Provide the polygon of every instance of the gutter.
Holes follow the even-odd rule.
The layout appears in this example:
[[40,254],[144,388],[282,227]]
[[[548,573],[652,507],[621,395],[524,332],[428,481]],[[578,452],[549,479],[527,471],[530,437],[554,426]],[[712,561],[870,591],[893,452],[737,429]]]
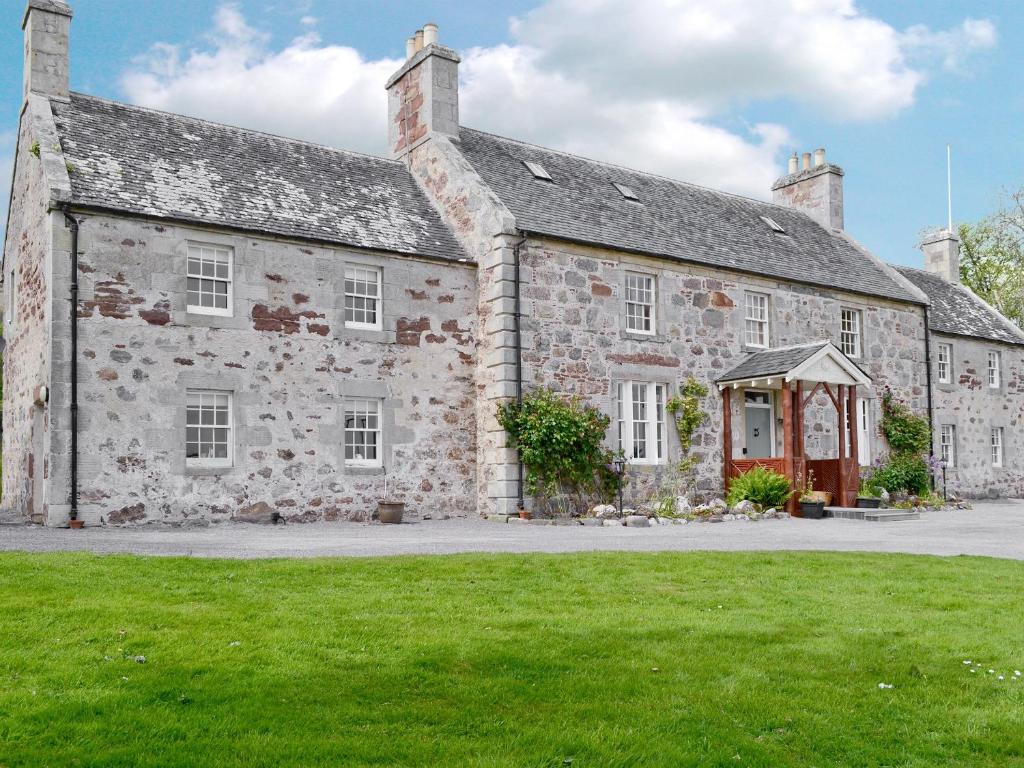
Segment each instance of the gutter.
[[70,329],[70,483],[70,520],[74,521],[78,519],[78,396],[77,363],[78,329],[77,318],[79,302],[78,267],[79,245],[79,221],[70,214],[70,207],[66,203],[61,209],[71,232]]
[[[931,335],[929,321],[929,308],[926,304],[923,309],[924,317],[925,358],[926,372],[927,406],[927,415],[930,434],[929,451],[929,457],[934,459],[934,420],[933,397],[932,370],[930,349],[931,341]],[[933,491],[935,490],[935,477],[930,474],[930,484]]]

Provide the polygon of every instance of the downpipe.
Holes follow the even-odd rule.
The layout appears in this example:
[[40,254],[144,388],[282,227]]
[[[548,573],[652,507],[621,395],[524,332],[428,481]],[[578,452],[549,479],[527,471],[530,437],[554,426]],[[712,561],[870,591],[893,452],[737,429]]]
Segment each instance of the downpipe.
[[79,232],[79,221],[71,215],[69,206],[65,205],[62,209],[66,224],[70,229],[71,235],[70,264],[71,270],[70,293],[70,486],[70,521],[78,520],[78,384],[77,369],[79,286],[78,282]]

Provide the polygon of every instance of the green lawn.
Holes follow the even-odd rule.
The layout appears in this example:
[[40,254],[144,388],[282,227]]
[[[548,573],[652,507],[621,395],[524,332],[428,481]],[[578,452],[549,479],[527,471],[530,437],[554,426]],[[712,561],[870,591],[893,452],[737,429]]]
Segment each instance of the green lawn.
[[[643,766],[1024,766],[1024,681],[1010,682],[1015,668],[1024,671],[1024,563],[984,559],[842,554],[661,554],[510,555],[253,562],[62,555],[0,555],[0,766],[296,766],[323,765],[438,766]],[[971,674],[964,659],[983,665]]]

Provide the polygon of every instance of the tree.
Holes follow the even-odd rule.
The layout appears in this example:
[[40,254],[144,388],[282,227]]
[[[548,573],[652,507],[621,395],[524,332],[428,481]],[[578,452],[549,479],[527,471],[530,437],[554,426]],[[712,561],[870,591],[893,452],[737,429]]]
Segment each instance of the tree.
[[958,226],[961,245],[960,275],[962,282],[1013,322],[1024,328],[1024,187],[1015,193],[1005,196],[994,213],[973,224],[965,223]]

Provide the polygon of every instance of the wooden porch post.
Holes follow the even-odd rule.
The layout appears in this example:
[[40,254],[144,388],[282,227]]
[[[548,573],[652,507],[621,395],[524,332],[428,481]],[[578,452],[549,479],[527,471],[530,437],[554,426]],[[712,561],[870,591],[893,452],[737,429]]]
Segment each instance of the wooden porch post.
[[837,401],[838,423],[838,474],[838,504],[845,507],[847,503],[845,488],[846,481],[844,468],[847,466],[846,451],[846,394],[844,385],[839,384]]
[[[796,481],[794,474],[794,424],[793,399],[789,381],[784,378],[781,385],[783,409],[783,460],[784,474],[795,487]],[[792,495],[787,503],[787,511],[791,514],[796,510],[796,496]]]
[[850,415],[850,450],[851,458],[855,465],[859,467],[858,434],[859,429],[858,418],[858,412],[856,406],[857,401],[856,396],[856,385],[850,385],[848,388],[848,412]]
[[795,384],[794,402],[795,446],[795,452],[797,456],[804,457],[804,432],[803,409],[802,381],[798,379]]
[[723,413],[723,496],[727,493],[730,476],[730,467],[732,459],[731,409],[731,387],[727,385],[722,391]]

